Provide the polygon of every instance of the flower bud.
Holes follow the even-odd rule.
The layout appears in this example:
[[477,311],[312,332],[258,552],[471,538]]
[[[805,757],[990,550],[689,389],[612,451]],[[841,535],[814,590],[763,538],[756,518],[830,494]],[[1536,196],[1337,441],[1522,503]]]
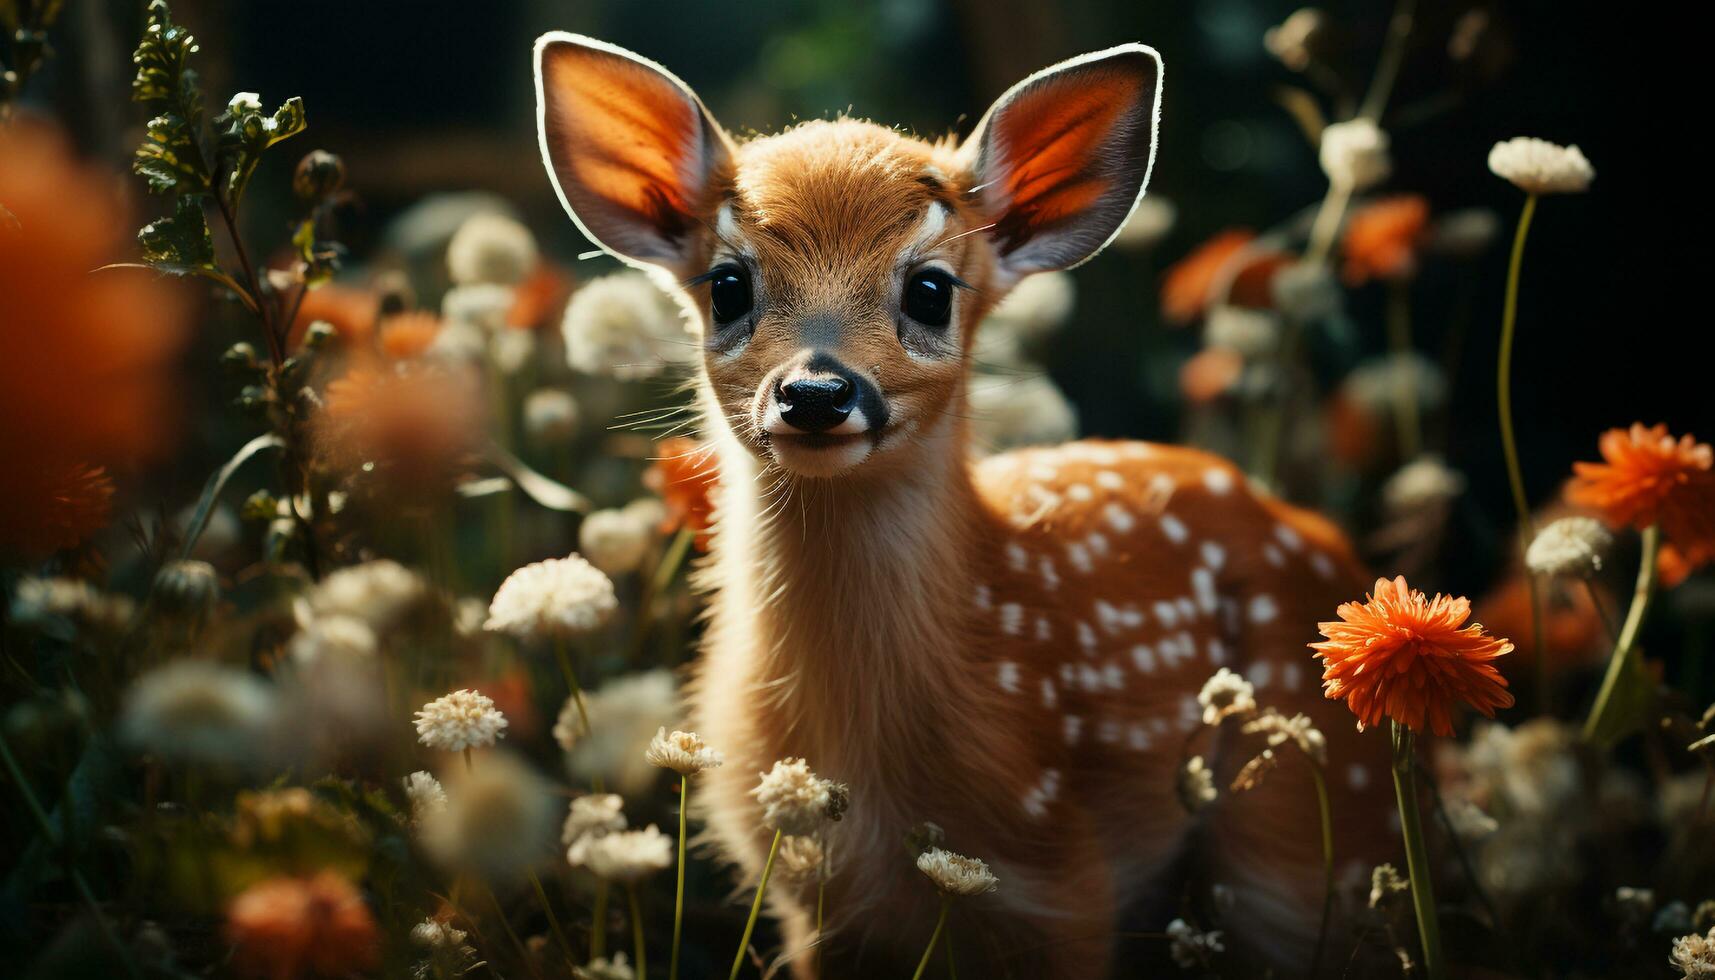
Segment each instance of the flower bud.
[[207,562],[195,560],[175,560],[164,564],[155,577],[155,599],[160,608],[170,615],[199,619],[209,614],[218,601],[220,592],[216,570]]
[[330,152],[318,149],[304,156],[297,165],[293,178],[293,189],[300,199],[307,201],[315,201],[337,192],[343,187],[346,177],[345,165],[340,157]]

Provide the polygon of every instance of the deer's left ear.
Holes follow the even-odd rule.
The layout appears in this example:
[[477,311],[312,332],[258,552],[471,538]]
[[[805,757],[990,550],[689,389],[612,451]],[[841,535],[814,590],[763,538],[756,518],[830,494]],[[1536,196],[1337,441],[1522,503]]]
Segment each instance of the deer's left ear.
[[1127,44],[1076,58],[1036,73],[1013,87],[992,106],[961,149],[994,227],[991,232],[1004,271],[1015,277],[1038,271],[1071,268],[1094,256],[1117,234],[1143,193],[1154,160],[1163,64],[1155,50],[1140,44]]

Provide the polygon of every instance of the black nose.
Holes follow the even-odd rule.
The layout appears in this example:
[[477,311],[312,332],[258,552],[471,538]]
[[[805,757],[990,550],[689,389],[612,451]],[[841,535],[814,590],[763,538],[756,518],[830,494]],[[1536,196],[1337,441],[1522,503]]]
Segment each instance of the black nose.
[[824,432],[838,426],[848,418],[855,404],[853,383],[837,375],[818,375],[791,381],[777,387],[776,398],[782,420],[792,427],[808,433]]

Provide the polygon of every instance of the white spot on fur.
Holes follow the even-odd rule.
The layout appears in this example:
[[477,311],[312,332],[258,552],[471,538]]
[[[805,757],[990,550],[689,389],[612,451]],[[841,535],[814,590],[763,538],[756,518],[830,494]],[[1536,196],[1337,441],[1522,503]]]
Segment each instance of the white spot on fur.
[[1097,557],[1106,557],[1110,551],[1109,541],[1105,536],[1097,532],[1093,532],[1086,537],[1085,542],[1091,554]]
[[1135,517],[1117,502],[1110,502],[1104,507],[1103,514],[1106,521],[1115,532],[1122,534],[1130,533],[1135,525]]
[[1142,752],[1150,750],[1152,740],[1143,725],[1135,723],[1128,727],[1127,738],[1128,747],[1134,751]]
[[1003,661],[998,664],[998,682],[1000,686],[1006,693],[1013,694],[1019,693],[1020,687],[1020,671],[1018,663]]
[[1218,570],[1224,565],[1225,557],[1225,549],[1215,541],[1204,541],[1200,547],[1200,551],[1204,564],[1213,570]]
[[1273,543],[1264,543],[1262,551],[1266,561],[1271,565],[1278,568],[1283,566],[1285,561],[1284,553]]
[[1207,646],[1208,659],[1213,666],[1221,666],[1227,663],[1229,659],[1227,648],[1219,637],[1210,637]]
[[1098,727],[1098,738],[1101,743],[1111,745],[1116,743],[1120,740],[1122,727],[1116,720],[1109,718],[1101,721]]
[[1276,524],[1273,532],[1281,544],[1289,550],[1295,552],[1303,548],[1303,539],[1296,531],[1284,524]]
[[1009,542],[1006,547],[1007,561],[1014,572],[1023,573],[1027,570],[1029,561],[1029,554],[1025,548],[1016,542]]
[[1181,618],[1187,621],[1194,619],[1197,611],[1195,605],[1189,596],[1183,596],[1175,599],[1175,605]]
[[1154,615],[1164,628],[1170,628],[1177,624],[1178,618],[1178,613],[1171,601],[1159,600],[1153,606]]
[[1030,467],[1027,473],[1032,480],[1043,483],[1050,483],[1056,480],[1058,476],[1058,470],[1052,465],[1039,463]]
[[1092,500],[1094,496],[1093,490],[1086,484],[1079,483],[1071,485],[1065,488],[1065,495],[1073,501],[1082,503]]
[[1057,707],[1058,701],[1057,691],[1051,679],[1043,677],[1040,686],[1042,703],[1044,707],[1051,710]]
[[1186,695],[1180,700],[1177,726],[1181,732],[1191,731],[1201,724],[1201,707],[1196,697],[1191,695]]
[[1303,678],[1303,669],[1301,664],[1295,661],[1288,661],[1281,666],[1281,680],[1283,689],[1289,692],[1296,692],[1300,689]]
[[1094,629],[1088,622],[1080,620],[1076,624],[1076,633],[1079,644],[1085,650],[1086,654],[1091,654],[1097,649],[1099,641]]
[[1324,579],[1332,579],[1336,571],[1334,564],[1327,555],[1320,552],[1315,552],[1310,557],[1309,561],[1312,568],[1318,576]]
[[1077,542],[1071,542],[1066,545],[1067,559],[1075,570],[1084,574],[1090,574],[1095,569],[1088,549],[1084,544]]
[[1265,624],[1274,620],[1278,614],[1278,608],[1273,598],[1267,594],[1258,594],[1250,599],[1248,609],[1248,617],[1253,624]]
[[1101,689],[1102,683],[1102,675],[1100,671],[1091,665],[1085,664],[1079,666],[1079,683],[1086,692],[1093,693]]
[[999,619],[1002,630],[1009,635],[1021,635],[1023,626],[1023,607],[1017,603],[1004,603],[999,610]]
[[1267,661],[1260,661],[1253,664],[1246,673],[1247,679],[1258,689],[1263,689],[1269,686],[1273,679],[1273,665]]
[[1038,615],[1035,620],[1034,627],[1035,639],[1040,642],[1048,642],[1052,637],[1052,631],[1050,622],[1046,616]]
[[1080,716],[1067,714],[1063,719],[1063,731],[1065,742],[1070,746],[1076,746],[1080,739],[1082,728],[1082,720]]
[[1117,663],[1110,661],[1102,668],[1103,681],[1106,687],[1111,690],[1122,690],[1124,686],[1124,673]]
[[1175,544],[1182,544],[1188,537],[1188,530],[1182,521],[1170,514],[1163,514],[1160,519],[1160,525],[1163,532],[1170,541]]
[[1153,673],[1155,668],[1154,653],[1148,645],[1138,644],[1131,649],[1131,656],[1138,670],[1144,673]]
[[1102,470],[1097,473],[1094,478],[1097,485],[1105,490],[1118,491],[1124,487],[1124,480],[1119,474],[1111,470]]
[[1370,774],[1364,766],[1354,763],[1349,766],[1346,773],[1348,785],[1355,791],[1361,791],[1367,788],[1370,782]]
[[1232,489],[1234,482],[1231,472],[1221,467],[1212,467],[1204,472],[1203,481],[1206,487],[1213,493],[1217,495],[1224,495]]
[[978,584],[975,589],[974,602],[978,609],[986,612],[992,610],[993,606],[992,599],[992,588],[986,584]]
[[1216,611],[1218,599],[1215,589],[1215,582],[1213,573],[1207,568],[1195,568],[1191,574],[1191,584],[1198,607],[1206,614],[1212,614]]
[[1038,565],[1038,571],[1044,587],[1049,590],[1057,590],[1061,580],[1056,568],[1051,558],[1044,555],[1039,558]]

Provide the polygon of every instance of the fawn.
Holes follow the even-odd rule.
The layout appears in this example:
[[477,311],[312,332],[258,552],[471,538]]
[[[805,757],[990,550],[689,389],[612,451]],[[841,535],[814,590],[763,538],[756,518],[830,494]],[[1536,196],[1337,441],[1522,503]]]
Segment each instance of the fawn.
[[[949,848],[988,860],[1002,880],[998,892],[957,905],[949,935],[967,977],[1096,978],[1162,947],[1119,937],[1121,930],[1161,931],[1193,889],[1210,894],[1232,956],[1299,968],[1310,959],[1325,892],[1316,795],[1295,757],[1256,789],[1190,814],[1175,797],[1175,774],[1200,717],[1195,695],[1221,664],[1246,673],[1265,704],[1309,714],[1330,737],[1329,775],[1342,867],[1387,854],[1386,738],[1357,739],[1343,706],[1323,700],[1306,644],[1340,601],[1361,594],[1362,572],[1337,530],[1254,489],[1232,465],[1204,453],[1136,442],[1083,442],[974,460],[965,419],[966,378],[978,322],[1024,275],[1082,264],[1113,239],[1142,195],[1153,163],[1163,68],[1154,50],[1132,43],[1074,59],[1028,77],[997,100],[967,140],[926,142],[861,120],[815,121],[740,144],[724,132],[688,86],[656,64],[598,40],[552,32],[536,43],[539,136],[544,162],[567,213],[594,243],[673,288],[701,324],[700,400],[721,477],[710,555],[697,580],[712,596],[708,628],[689,694],[694,726],[729,759],[698,784],[711,838],[753,880],[770,843],[750,791],[772,760],[793,755],[852,787],[851,809],[834,832],[825,930],[814,932],[815,887],[776,880],[768,891],[798,977],[906,975],[924,946],[938,899],[913,866],[904,836],[924,820],[943,827]],[[1219,774],[1245,761],[1218,736],[1208,751]]]

